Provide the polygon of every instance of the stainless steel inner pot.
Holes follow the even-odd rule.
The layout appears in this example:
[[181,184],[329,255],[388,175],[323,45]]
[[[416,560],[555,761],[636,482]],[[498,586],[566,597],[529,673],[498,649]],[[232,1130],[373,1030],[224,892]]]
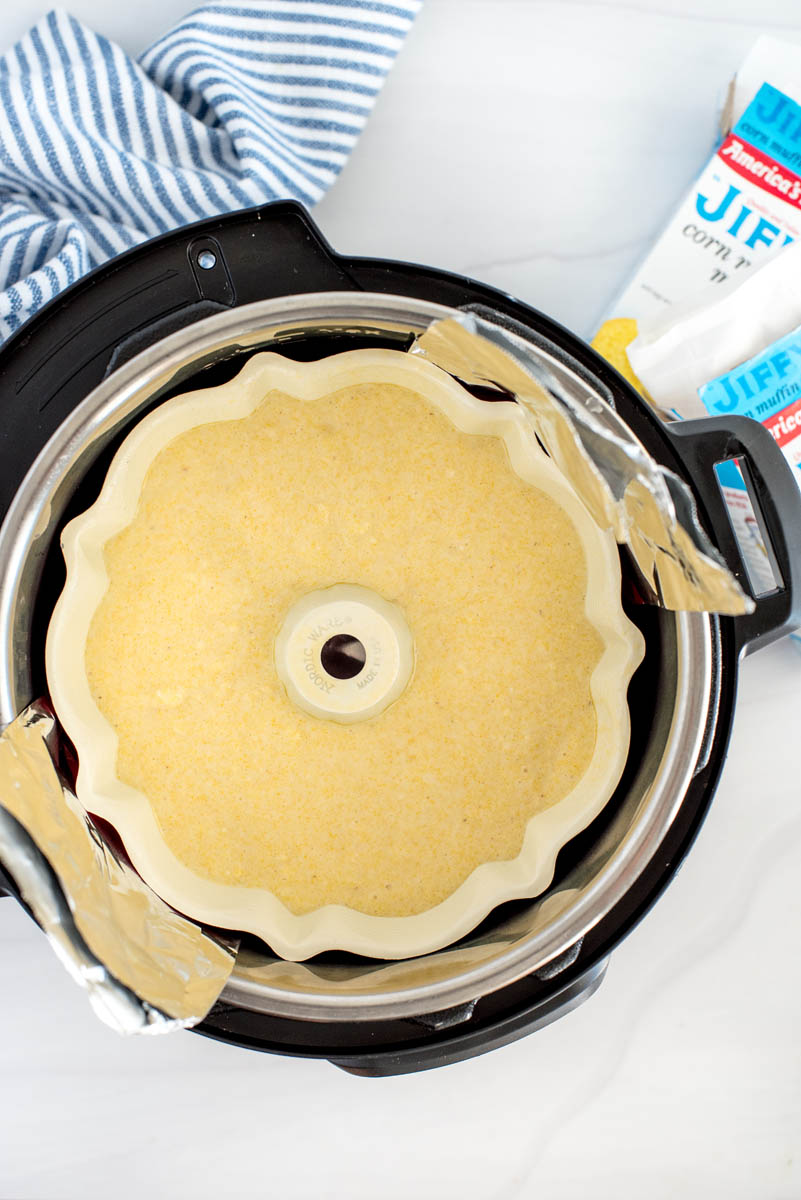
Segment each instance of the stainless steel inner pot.
[[[640,756],[632,780],[614,815],[588,853],[540,899],[502,911],[459,944],[421,958],[386,963],[351,960],[290,963],[251,949],[243,949],[222,999],[247,1010],[303,1020],[352,1021],[408,1017],[463,1005],[542,968],[569,950],[624,897],[657,852],[681,804],[691,779],[704,765],[705,731],[714,702],[712,625],[707,615],[662,613],[663,655],[659,716],[646,748],[632,744],[631,754]],[[229,357],[320,336],[399,338],[420,333],[431,321],[453,315],[453,310],[425,301],[372,293],[325,292],[268,300],[221,312],[163,339],[113,371],[64,421],[39,455],[17,493],[0,530],[0,727],[7,725],[34,698],[29,650],[35,598],[45,558],[74,490],[106,446],[144,410],[203,367]],[[532,344],[530,353],[548,366],[573,395],[584,402],[610,398],[600,383],[597,388],[540,344]]]

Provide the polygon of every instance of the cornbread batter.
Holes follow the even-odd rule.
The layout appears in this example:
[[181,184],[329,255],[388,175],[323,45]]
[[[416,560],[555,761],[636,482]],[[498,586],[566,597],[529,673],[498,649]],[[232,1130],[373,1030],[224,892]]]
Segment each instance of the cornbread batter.
[[[480,863],[517,857],[528,818],[565,796],[583,776],[594,750],[596,723],[588,682],[602,652],[602,641],[583,613],[587,569],[577,531],[557,503],[513,473],[500,438],[461,433],[420,395],[395,385],[358,385],[309,402],[272,392],[250,417],[200,425],[177,437],[161,451],[148,472],[135,520],[104,547],[110,586],[93,619],[85,654],[94,699],[119,736],[117,775],[149,798],[169,848],[194,872],[222,883],[270,889],[294,914],[337,903],[374,915],[412,915],[446,899]],[[309,715],[292,703],[276,671],[273,646],[285,615],[305,594],[340,583],[362,584],[401,609],[414,642],[415,672],[399,698],[377,716],[348,725]]]

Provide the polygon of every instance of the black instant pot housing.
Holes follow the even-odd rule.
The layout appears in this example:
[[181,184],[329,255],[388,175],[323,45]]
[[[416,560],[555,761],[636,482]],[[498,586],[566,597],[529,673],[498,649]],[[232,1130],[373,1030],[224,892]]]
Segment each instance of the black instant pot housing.
[[[737,618],[713,618],[715,700],[709,714],[700,764],[656,857],[632,885],[621,902],[564,955],[530,975],[459,1008],[400,1020],[304,1021],[266,1015],[220,1001],[195,1031],[251,1049],[326,1059],[355,1074],[383,1075],[429,1068],[473,1056],[521,1037],[574,1008],[600,985],[610,952],[642,917],[678,869],[706,814],[727,752],[741,653],[778,638],[801,621],[801,494],[773,441],[761,426],[742,417],[692,422],[692,437],[680,425],[666,426],[631,388],[594,350],[541,313],[492,288],[453,274],[407,263],[339,256],[330,249],[303,208],[289,201],[209,219],[154,239],[106,263],[49,303],[0,349],[0,517],[5,513],[37,454],[68,414],[116,367],[165,336],[214,313],[264,299],[305,293],[362,291],[412,297],[458,309],[481,307],[557,355],[609,394],[618,412],[656,459],[691,484],[701,521],[747,592],[749,586],[714,473],[714,463],[736,457],[743,463],[766,537],[772,548],[779,587],[758,599],[753,615]],[[642,604],[631,582],[624,603],[651,647],[631,686],[632,740],[653,706],[648,697],[660,679],[653,658],[660,610]],[[309,359],[343,346],[306,344],[285,351]],[[561,852],[575,855],[592,835],[591,827]],[[28,597],[45,611],[55,596]],[[17,895],[13,880],[0,878],[10,894]],[[32,658],[41,659],[40,648],[31,646]]]

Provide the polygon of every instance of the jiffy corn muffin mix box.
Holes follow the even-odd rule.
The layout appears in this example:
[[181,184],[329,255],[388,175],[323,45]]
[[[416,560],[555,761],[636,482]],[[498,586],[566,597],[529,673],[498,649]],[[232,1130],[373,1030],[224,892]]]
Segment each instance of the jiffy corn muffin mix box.
[[801,236],[801,47],[761,37],[731,84],[721,119],[722,140],[699,176],[681,202],[675,214],[611,310],[591,344],[630,379],[635,382],[624,348],[637,336],[639,324],[667,316],[672,306],[714,299],[772,252]]
[[[763,423],[781,448],[801,486],[801,328],[793,286],[798,246],[765,272],[765,286],[740,286],[754,269],[763,267],[801,236],[801,47],[761,37],[730,86],[721,121],[721,141],[593,340],[593,345],[670,419],[703,415],[743,414]],[[777,584],[741,468],[735,460],[717,465],[718,479],[755,593],[770,591]],[[780,338],[764,330],[777,327],[790,331]]]

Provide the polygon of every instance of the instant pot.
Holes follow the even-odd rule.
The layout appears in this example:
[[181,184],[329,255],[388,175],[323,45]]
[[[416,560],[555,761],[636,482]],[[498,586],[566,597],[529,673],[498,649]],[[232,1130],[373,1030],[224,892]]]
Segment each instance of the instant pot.
[[[537,1029],[576,1007],[601,984],[610,953],[653,903],[679,867],[708,809],[727,751],[741,654],[782,636],[801,619],[801,493],[778,447],[764,427],[743,418],[709,419],[667,426],[604,360],[552,320],[502,293],[448,272],[404,263],[336,255],[299,204],[284,202],[203,221],[143,244],[81,279],[32,318],[0,351],[0,726],[10,723],[31,700],[45,693],[44,644],[48,620],[65,575],[58,542],[62,525],[96,499],[111,457],[134,421],[170,395],[227,381],[256,350],[270,349],[305,361],[353,348],[382,346],[403,350],[434,320],[468,308],[523,335],[539,362],[581,403],[602,399],[613,406],[654,458],[690,484],[701,522],[747,592],[750,588],[715,475],[714,464],[736,457],[745,471],[771,557],[776,588],[755,598],[754,612],[738,618],[673,612],[646,602],[638,576],[621,549],[625,610],[644,635],[647,651],[629,689],[632,730],[628,763],[616,792],[599,817],[560,852],[552,885],[541,898],[502,905],[461,942],[424,957],[388,963],[331,952],[301,963],[282,961],[257,939],[244,938],[229,984],[196,1032],[252,1049],[328,1060],[357,1075],[384,1075],[434,1067],[482,1053]],[[17,895],[13,879],[2,880],[9,894]]]

